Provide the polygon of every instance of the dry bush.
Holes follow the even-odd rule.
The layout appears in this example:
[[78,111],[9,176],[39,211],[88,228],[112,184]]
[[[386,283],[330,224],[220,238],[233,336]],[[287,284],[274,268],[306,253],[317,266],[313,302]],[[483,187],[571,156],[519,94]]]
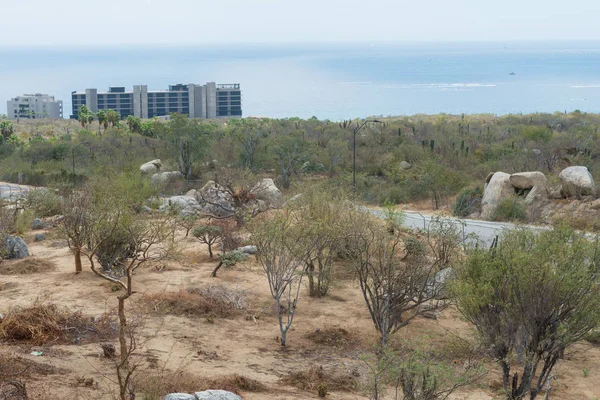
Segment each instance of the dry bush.
[[313,366],[308,369],[303,369],[299,371],[292,372],[283,377],[279,380],[284,384],[296,387],[302,390],[314,392],[319,391],[324,387],[326,390],[339,391],[354,391],[357,387],[357,382],[356,377],[348,373],[341,373],[335,370],[329,371],[324,369],[323,366]]
[[72,312],[66,308],[61,308],[53,304],[42,304],[37,302],[29,307],[15,307],[6,314],[0,324],[0,338],[10,342],[28,342],[35,345],[41,345],[49,343],[58,343],[89,342],[107,339],[114,337],[116,332],[116,324],[108,314],[103,314],[99,319],[94,319],[77,312]]
[[0,352],[0,399],[13,400],[26,400],[32,398],[32,393],[28,384],[29,379],[34,375],[43,376],[53,374],[57,374],[58,370],[52,366],[26,359],[7,352]]
[[263,392],[268,390],[266,386],[259,381],[236,374],[228,375],[212,378],[204,378],[182,371],[167,371],[159,375],[140,374],[136,380],[135,384],[138,391],[143,394],[143,399],[148,400],[161,400],[166,394],[175,392],[182,393],[190,393],[212,389],[213,390],[224,390],[239,394],[242,392]]
[[320,345],[342,349],[346,349],[357,345],[359,341],[352,333],[345,329],[340,327],[327,327],[325,328],[316,330],[307,334],[305,337],[315,343]]
[[20,275],[47,272],[55,270],[56,266],[53,262],[48,260],[34,257],[27,257],[27,258],[11,261],[5,261],[0,264],[0,274],[5,275]]
[[222,219],[224,220],[216,220],[211,222],[211,225],[215,225],[221,227],[221,243],[224,251],[229,251],[234,250],[244,245],[244,239],[240,233],[240,229],[235,222],[236,221]]
[[230,289],[221,285],[211,285],[206,287],[184,290],[180,290],[176,292],[164,292],[156,294],[147,294],[142,299],[156,312],[163,314],[181,315],[207,317],[216,317],[227,318],[236,316],[248,309],[247,300],[247,294],[244,290]]

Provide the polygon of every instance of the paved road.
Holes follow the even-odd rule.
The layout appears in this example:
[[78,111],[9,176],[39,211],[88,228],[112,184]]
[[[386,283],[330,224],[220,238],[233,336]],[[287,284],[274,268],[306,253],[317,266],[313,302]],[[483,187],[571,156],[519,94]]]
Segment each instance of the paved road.
[[[453,217],[446,217],[444,218],[455,223],[463,235],[463,240],[473,243],[475,240],[472,236],[476,236],[479,240],[481,244],[485,244],[490,245],[496,236],[500,235],[505,229],[513,229],[517,226],[511,223],[495,222],[467,219],[461,219]],[[402,225],[408,228],[427,230],[435,216],[424,215],[418,212],[410,211],[403,211],[403,220]],[[363,209],[380,218],[386,218],[385,211],[371,209],[363,206]],[[537,226],[530,226],[534,229],[544,229]]]
[[14,200],[22,196],[28,192],[32,188],[29,186],[16,184],[4,182],[0,182],[0,198]]

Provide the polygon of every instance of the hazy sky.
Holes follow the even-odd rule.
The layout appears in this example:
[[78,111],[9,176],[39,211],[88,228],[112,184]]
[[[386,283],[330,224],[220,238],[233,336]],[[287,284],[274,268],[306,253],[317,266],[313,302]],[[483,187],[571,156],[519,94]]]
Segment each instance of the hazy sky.
[[175,44],[306,42],[492,40],[600,40],[600,0],[304,0],[104,0],[100,1],[74,0],[1,0],[0,45],[56,45]]

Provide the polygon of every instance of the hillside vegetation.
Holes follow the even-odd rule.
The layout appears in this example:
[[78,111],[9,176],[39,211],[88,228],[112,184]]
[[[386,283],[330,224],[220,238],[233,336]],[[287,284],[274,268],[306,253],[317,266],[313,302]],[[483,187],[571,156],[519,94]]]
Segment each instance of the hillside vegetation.
[[[170,121],[128,119],[114,124],[109,123],[45,120],[12,122],[12,129],[3,129],[3,140],[0,146],[0,180],[58,187],[82,183],[93,175],[138,168],[144,162],[159,158],[167,170],[180,170],[189,180],[190,186],[214,179],[216,171],[225,166],[273,176],[278,186],[285,190],[312,175],[329,178],[347,187],[352,185],[352,156],[353,132],[362,121],[335,122],[313,119],[244,119],[224,121],[189,120],[175,114]],[[575,112],[570,114],[490,115],[422,115],[380,118],[381,123],[368,123],[356,135],[357,192],[362,199],[371,203],[396,203],[430,200],[434,209],[448,204],[450,197],[469,186],[481,186],[489,172],[502,171],[509,173],[538,170],[546,174],[550,185],[557,183],[557,172],[569,165],[584,165],[594,176],[600,172],[598,164],[600,115]]]

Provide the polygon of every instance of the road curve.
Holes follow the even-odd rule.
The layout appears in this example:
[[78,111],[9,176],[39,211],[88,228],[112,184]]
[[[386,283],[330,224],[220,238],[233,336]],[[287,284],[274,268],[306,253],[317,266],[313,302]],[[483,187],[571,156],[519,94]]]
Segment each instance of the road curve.
[[[504,231],[516,228],[517,225],[510,223],[485,221],[452,217],[443,217],[447,220],[455,223],[461,232],[465,241],[472,242],[476,240],[473,236],[476,236],[480,244],[491,244],[494,239]],[[418,212],[404,210],[402,225],[408,228],[415,229],[428,230],[432,220],[435,220],[436,216],[424,215]],[[363,206],[362,209],[379,218],[386,218],[386,211],[373,209]],[[538,226],[526,225],[528,227],[534,229],[544,229]]]

